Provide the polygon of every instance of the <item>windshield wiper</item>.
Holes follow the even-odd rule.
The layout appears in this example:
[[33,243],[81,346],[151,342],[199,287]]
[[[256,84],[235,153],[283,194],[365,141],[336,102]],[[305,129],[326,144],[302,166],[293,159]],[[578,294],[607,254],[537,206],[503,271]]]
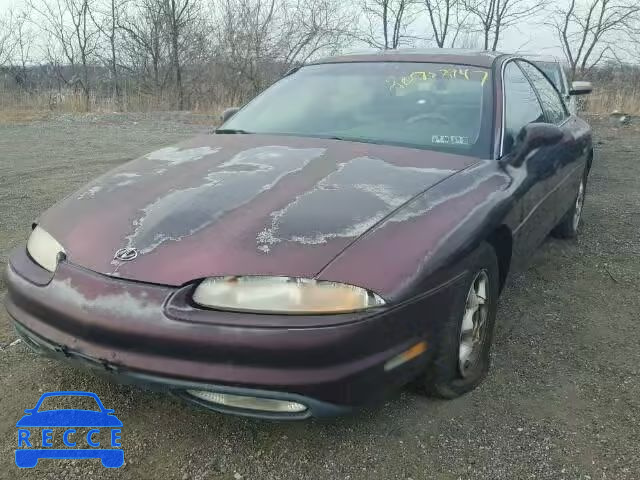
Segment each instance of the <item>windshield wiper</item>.
[[384,144],[385,142],[378,140],[356,137],[339,136],[333,135],[319,135],[316,137],[334,140],[361,143],[380,144]]
[[215,132],[217,134],[251,134],[252,132],[240,129],[216,129]]

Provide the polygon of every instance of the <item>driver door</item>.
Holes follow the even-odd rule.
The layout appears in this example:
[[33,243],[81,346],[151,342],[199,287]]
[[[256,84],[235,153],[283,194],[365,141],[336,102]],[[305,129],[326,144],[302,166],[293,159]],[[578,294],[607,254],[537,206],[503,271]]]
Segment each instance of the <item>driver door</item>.
[[[559,142],[534,148],[524,154],[525,160],[521,165],[508,167],[515,184],[514,194],[519,225],[513,230],[515,258],[528,258],[536,248],[544,239],[557,222],[559,207],[551,201],[552,193],[557,189],[560,177],[559,167],[564,157],[564,138]],[[511,155],[523,127],[530,123],[549,123],[538,94],[525,73],[514,60],[505,66],[504,77],[505,112],[505,124],[503,155]]]

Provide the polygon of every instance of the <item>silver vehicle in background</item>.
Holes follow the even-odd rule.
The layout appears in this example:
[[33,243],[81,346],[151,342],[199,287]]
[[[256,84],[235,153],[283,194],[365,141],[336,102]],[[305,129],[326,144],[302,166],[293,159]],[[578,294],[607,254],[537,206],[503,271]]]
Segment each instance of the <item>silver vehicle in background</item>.
[[582,81],[575,81],[570,84],[565,71],[560,60],[552,56],[527,55],[527,58],[535,64],[546,74],[556,87],[561,94],[569,110],[573,114],[577,114],[578,110],[578,103],[575,96],[589,94],[592,90],[592,86],[590,82]]

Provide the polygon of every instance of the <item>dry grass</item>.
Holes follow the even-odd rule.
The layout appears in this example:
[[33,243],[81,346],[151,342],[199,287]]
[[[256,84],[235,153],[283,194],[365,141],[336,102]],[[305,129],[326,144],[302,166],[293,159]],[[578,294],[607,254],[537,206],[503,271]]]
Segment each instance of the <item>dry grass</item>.
[[591,79],[594,87],[593,91],[590,95],[580,98],[580,101],[583,105],[583,110],[589,113],[604,114],[609,114],[615,111],[627,114],[636,115],[640,115],[640,71],[632,70],[627,71],[609,70],[602,70],[594,73]]
[[[21,91],[0,90],[0,124],[17,123],[26,123],[44,119],[51,113],[85,113],[86,109],[84,98],[80,93],[49,91],[33,93]],[[615,81],[605,84],[595,84],[593,94],[579,99],[582,112],[598,114],[608,114],[615,110],[629,114],[640,115],[640,84]],[[153,112],[174,110],[173,97],[170,93],[163,95],[152,95],[139,92],[134,93],[124,92],[122,109],[118,107],[112,97],[92,95],[90,103],[90,110],[95,113],[110,113],[119,111],[130,112]],[[218,119],[221,112],[233,103],[232,101],[218,103],[206,98],[201,98],[194,101],[193,113],[199,114],[192,118],[193,123],[211,124],[212,119]]]
[[640,86],[633,86],[617,88],[612,85],[608,85],[600,87],[596,85],[592,94],[587,97],[585,101],[585,110],[590,113],[608,114],[616,110],[623,113],[635,115],[640,115]]
[[[0,122],[6,123],[32,121],[46,117],[49,113],[86,113],[87,110],[84,97],[79,93],[50,91],[32,93],[17,91],[0,90]],[[91,95],[89,110],[94,113],[133,112],[147,112],[170,111],[175,110],[172,95],[153,95],[142,93],[124,94],[121,106],[117,105],[113,97]],[[216,102],[205,99],[200,99],[194,103],[193,113],[202,114],[202,123],[210,124],[212,117],[217,118],[227,105],[221,106]],[[195,117],[196,122],[200,115]]]
[[49,112],[41,110],[10,109],[2,109],[0,112],[0,125],[7,124],[24,124],[33,122],[43,120],[47,117]]

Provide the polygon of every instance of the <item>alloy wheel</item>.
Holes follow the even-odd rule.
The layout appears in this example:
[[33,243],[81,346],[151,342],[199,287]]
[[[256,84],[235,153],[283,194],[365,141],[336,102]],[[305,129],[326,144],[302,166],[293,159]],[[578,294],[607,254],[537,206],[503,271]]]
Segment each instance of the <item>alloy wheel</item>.
[[460,333],[459,344],[459,370],[462,377],[468,376],[474,369],[481,356],[483,345],[486,335],[486,322],[488,315],[489,301],[488,303],[489,281],[488,274],[484,269],[476,274],[467,295]]
[[585,196],[584,180],[581,180],[576,201],[573,218],[573,227],[574,231],[577,231],[580,222],[582,210],[583,208]]

